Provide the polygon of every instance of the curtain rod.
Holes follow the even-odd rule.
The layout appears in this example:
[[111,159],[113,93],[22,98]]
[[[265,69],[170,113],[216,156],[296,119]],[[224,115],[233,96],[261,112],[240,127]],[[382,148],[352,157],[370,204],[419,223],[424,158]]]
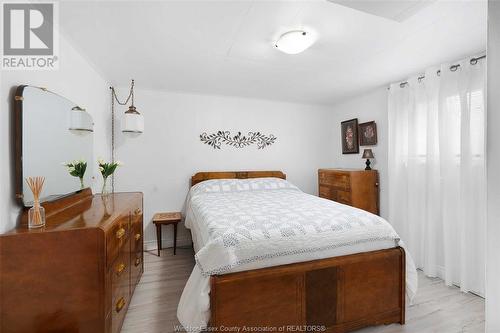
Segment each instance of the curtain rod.
[[[481,56],[473,58],[470,59],[470,63],[471,65],[475,65],[477,64],[479,60],[486,58],[486,55],[482,55],[484,56]],[[450,71],[454,72],[455,71],[460,67],[460,64],[456,64],[451,66],[450,67]],[[404,81],[399,84],[400,88],[404,88],[407,84],[408,86],[408,81]],[[417,78],[418,81],[420,81],[425,78],[425,75],[422,75]],[[439,77],[441,70],[439,70],[436,72]]]

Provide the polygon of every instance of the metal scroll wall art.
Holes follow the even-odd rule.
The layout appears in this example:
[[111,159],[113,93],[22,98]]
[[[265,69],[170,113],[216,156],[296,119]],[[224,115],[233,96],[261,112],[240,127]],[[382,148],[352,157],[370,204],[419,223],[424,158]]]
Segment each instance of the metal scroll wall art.
[[249,132],[246,136],[241,134],[240,132],[233,136],[231,135],[230,131],[219,131],[216,133],[211,134],[203,133],[200,136],[200,140],[204,143],[210,146],[215,149],[220,149],[222,144],[228,145],[237,148],[243,148],[252,145],[256,144],[258,149],[263,149],[271,145],[275,142],[277,138],[273,135],[265,135],[259,132]]

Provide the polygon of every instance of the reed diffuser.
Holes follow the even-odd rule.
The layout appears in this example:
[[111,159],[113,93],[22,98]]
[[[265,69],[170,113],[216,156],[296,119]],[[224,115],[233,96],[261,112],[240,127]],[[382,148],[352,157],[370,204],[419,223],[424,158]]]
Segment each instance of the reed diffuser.
[[34,201],[33,207],[29,209],[28,216],[28,228],[37,228],[45,226],[45,210],[40,204],[40,194],[41,194],[45,179],[44,177],[29,177],[25,180],[33,193]]

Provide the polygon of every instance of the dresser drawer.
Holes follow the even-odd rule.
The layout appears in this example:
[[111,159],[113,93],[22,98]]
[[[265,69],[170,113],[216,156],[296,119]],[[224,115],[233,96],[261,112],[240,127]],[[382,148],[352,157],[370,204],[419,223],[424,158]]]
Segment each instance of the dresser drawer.
[[140,223],[135,223],[132,225],[131,236],[131,252],[142,251],[143,246],[143,226],[142,222]]
[[113,263],[110,268],[111,280],[111,292],[113,301],[122,293],[121,289],[128,288],[130,282],[129,278],[131,269],[130,257],[130,253],[126,247],[121,251],[119,255]]
[[320,171],[319,174],[319,183],[322,184],[332,186],[339,189],[348,190],[350,189],[350,177],[349,173],[335,172],[330,172]]
[[131,213],[131,223],[133,224],[138,223],[142,223],[143,217],[143,213],[141,208],[137,207]]
[[131,274],[130,278],[131,288],[131,293],[134,291],[135,287],[139,280],[143,272],[143,216],[141,211],[139,214],[136,210],[133,215],[133,223],[131,228],[130,253],[130,260]]
[[350,190],[350,175],[348,174],[339,173],[335,173],[330,176],[334,179],[333,180],[332,186],[344,190]]
[[131,236],[134,243],[142,243],[143,241],[143,213],[141,208],[135,208],[131,215]]
[[111,310],[111,318],[112,332],[119,332],[127,309],[131,294],[130,285],[130,276],[131,270],[130,253],[129,249],[131,244],[130,243],[130,238],[121,249],[119,255],[110,267],[111,283],[111,293],[112,297]]
[[130,219],[129,215],[120,218],[120,219],[115,222],[106,235],[106,246],[107,260],[108,266],[115,260],[125,245],[128,239],[130,232]]
[[121,331],[121,327],[130,301],[129,294],[129,287],[120,289],[116,296],[113,300],[111,316],[111,332],[115,333],[119,333]]
[[142,247],[141,245],[141,250],[133,253],[131,253],[130,261],[131,273],[130,278],[131,288],[131,292],[132,292],[136,285],[138,283],[143,271],[143,254]]
[[332,191],[330,187],[326,186],[321,186],[320,184],[319,189],[319,195],[321,198],[332,199]]
[[319,181],[320,184],[329,185],[330,185],[330,180],[331,180],[328,176],[329,173],[323,171],[319,171],[318,177]]
[[351,197],[351,192],[347,191],[339,190],[335,190],[336,194],[334,200],[341,203],[349,205],[351,205],[352,202]]

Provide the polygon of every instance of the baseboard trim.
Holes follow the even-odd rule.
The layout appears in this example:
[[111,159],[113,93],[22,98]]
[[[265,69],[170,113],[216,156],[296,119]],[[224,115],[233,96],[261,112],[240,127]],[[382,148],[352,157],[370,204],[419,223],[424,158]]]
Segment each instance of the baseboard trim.
[[[144,243],[144,250],[147,251],[157,250],[158,246],[157,245],[157,241],[155,240],[145,240]],[[177,241],[177,247],[186,246],[191,246],[192,243],[191,238],[178,238]],[[162,240],[162,249],[171,248],[173,248],[173,240]]]
[[[432,278],[438,278],[444,281],[445,281],[445,267],[440,265],[437,265],[435,266],[436,276],[429,275],[423,274],[425,275]],[[468,293],[470,293],[482,298],[485,298],[484,293],[473,291],[469,290]],[[460,288],[460,283],[458,282],[453,282],[452,285],[458,288]]]
[[444,266],[436,265],[437,277],[438,277],[443,280],[445,279],[445,270]]

